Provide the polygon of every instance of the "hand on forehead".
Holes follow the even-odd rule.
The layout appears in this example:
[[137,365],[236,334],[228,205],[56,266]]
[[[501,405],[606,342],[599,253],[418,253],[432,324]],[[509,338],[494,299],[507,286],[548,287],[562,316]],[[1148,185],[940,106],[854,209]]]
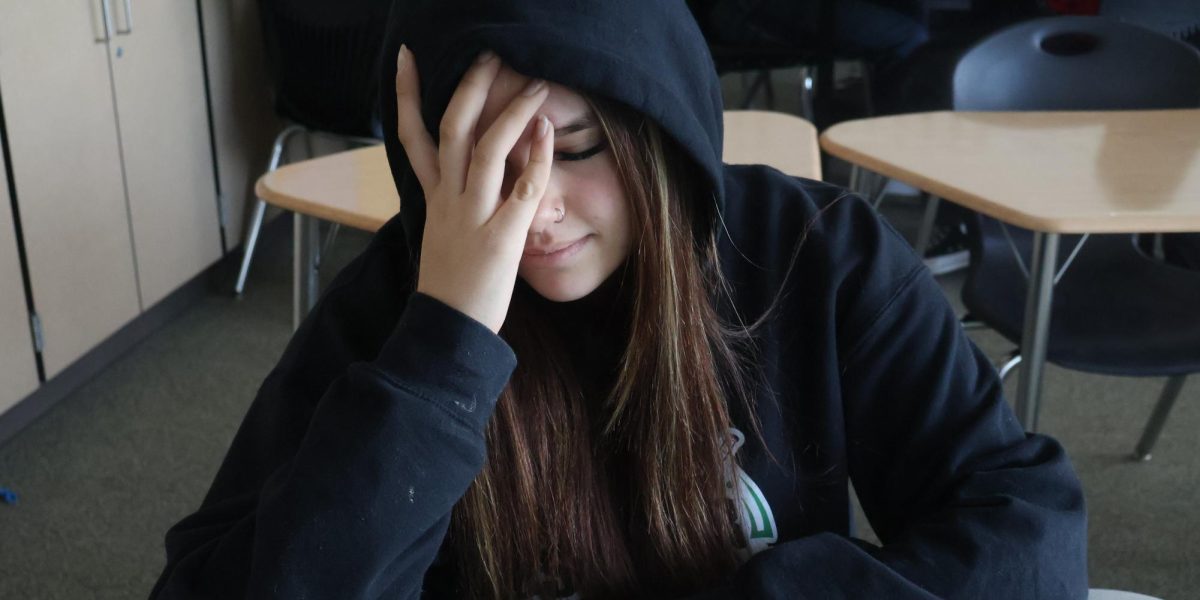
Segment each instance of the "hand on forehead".
[[[532,78],[519,73],[506,64],[501,68],[489,91],[476,126],[476,138],[482,136],[514,97],[521,92]],[[548,83],[550,91],[538,114],[545,115],[556,129],[578,121],[590,113],[590,108],[584,98],[570,89],[554,83]],[[533,121],[532,119],[514,149],[514,153],[519,153],[526,149],[532,132]]]
[[[516,95],[520,93],[532,79],[517,72],[505,63],[501,68],[490,88],[478,120],[475,133],[478,140],[483,135]],[[529,134],[528,127],[521,140],[522,143],[526,142]]]

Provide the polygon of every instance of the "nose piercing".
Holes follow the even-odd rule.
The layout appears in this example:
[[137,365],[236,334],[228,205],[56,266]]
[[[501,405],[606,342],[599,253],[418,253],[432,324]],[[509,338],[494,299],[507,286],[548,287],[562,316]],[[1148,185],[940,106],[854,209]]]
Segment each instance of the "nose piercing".
[[555,211],[557,216],[555,223],[560,223],[564,221],[565,215],[565,210],[561,207],[555,207]]

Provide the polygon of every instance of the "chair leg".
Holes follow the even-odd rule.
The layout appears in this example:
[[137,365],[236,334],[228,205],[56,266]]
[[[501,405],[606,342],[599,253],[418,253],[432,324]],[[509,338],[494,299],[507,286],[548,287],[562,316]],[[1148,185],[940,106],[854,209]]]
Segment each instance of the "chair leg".
[[770,85],[769,80],[770,75],[768,70],[762,69],[756,72],[753,82],[745,92],[741,109],[748,110],[752,108],[754,101],[758,94],[759,89],[765,84]]
[[763,72],[764,86],[766,94],[767,106],[767,110],[775,111],[775,93],[771,71],[767,70]]
[[1181,375],[1169,378],[1149,419],[1139,442],[1136,447],[1133,458],[1142,461],[1147,461],[1151,459],[1151,452],[1162,430],[1168,416],[1181,391],[1186,376]]
[[851,167],[849,175],[848,187],[850,191],[865,196],[865,191],[863,188],[863,180],[865,177],[866,170],[857,164],[851,162]]
[[[989,327],[984,323],[974,318],[974,316],[968,313],[963,315],[960,319],[960,323],[964,331],[975,331],[989,329]],[[1010,360],[1013,355],[1010,353]]]
[[[265,213],[266,203],[260,197],[256,202],[255,209],[249,224],[243,254],[242,261],[234,290],[235,295],[239,296],[243,293],[246,279]],[[293,125],[287,127],[276,136],[267,168],[267,173],[276,170],[280,163],[287,142],[292,135],[306,130],[301,126]]]
[[874,186],[871,191],[871,204],[878,213],[887,195],[885,190],[892,179],[885,176],[877,174],[877,179]]
[[1002,385],[1007,379],[1007,377],[1015,371],[1017,366],[1021,363],[1022,359],[1019,348],[1012,350],[1004,363],[999,367],[999,374]]
[[333,244],[340,229],[340,224],[336,223],[330,223],[324,240],[320,247],[319,251],[315,257],[315,261],[314,268],[319,270],[325,257]]
[[244,247],[240,269],[234,290],[235,296],[242,296],[251,260],[254,252],[264,216],[266,207],[266,202],[260,198],[256,198],[256,202],[254,212],[251,218],[250,226]]
[[1161,262],[1165,260],[1165,255],[1164,238],[1162,233],[1154,233],[1152,239],[1153,239],[1152,246],[1152,254],[1155,259]]
[[809,65],[804,65],[801,69],[802,84],[800,98],[802,116],[811,123],[815,122],[814,99],[814,77],[813,68]]
[[925,194],[927,199],[922,223],[916,240],[915,249],[919,257],[923,256],[928,249],[929,242],[931,238],[940,201],[940,198],[931,194]]
[[885,190],[891,179],[878,173],[872,171],[868,181],[868,187],[867,196],[875,210],[878,211],[885,197]]
[[888,182],[888,178],[855,164],[851,163],[851,167],[848,185],[848,189],[871,203],[873,207],[877,209],[882,192]]

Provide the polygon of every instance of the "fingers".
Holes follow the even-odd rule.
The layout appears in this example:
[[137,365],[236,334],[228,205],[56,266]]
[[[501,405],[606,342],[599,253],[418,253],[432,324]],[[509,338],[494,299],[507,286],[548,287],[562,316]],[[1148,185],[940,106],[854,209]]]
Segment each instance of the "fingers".
[[474,143],[475,130],[490,89],[500,70],[501,62],[494,53],[486,49],[479,56],[460,82],[446,109],[439,129],[439,167],[442,180],[447,183],[454,182],[457,186],[454,191],[461,194],[466,185],[465,181]]
[[406,46],[402,45],[397,58],[396,87],[398,136],[415,174],[427,195],[440,181],[437,159],[437,149],[422,120],[420,101],[419,78],[415,61],[411,52]]
[[549,120],[543,115],[537,117],[527,165],[515,184],[507,201],[502,203],[491,221],[495,226],[514,235],[518,235],[523,239],[533,220],[547,188],[553,164],[554,133]]
[[503,112],[499,115],[476,145],[469,166],[466,188],[475,190],[477,199],[483,202],[493,202],[499,197],[507,157],[546,98],[549,87],[544,80],[536,79],[530,81],[524,89],[511,100]]

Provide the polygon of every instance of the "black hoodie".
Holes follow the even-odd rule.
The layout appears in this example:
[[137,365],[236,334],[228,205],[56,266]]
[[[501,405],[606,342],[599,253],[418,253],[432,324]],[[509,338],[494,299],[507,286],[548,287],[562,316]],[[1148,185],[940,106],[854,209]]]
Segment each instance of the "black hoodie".
[[[723,166],[720,91],[706,46],[684,2],[671,0],[401,0],[392,11],[382,62],[382,111],[388,152],[404,211],[385,226],[324,293],[262,385],[201,507],[167,532],[167,565],[152,594],[155,598],[413,598],[447,586],[431,568],[443,543],[452,510],[486,460],[483,429],[517,361],[507,344],[482,325],[430,297],[414,293],[424,200],[395,135],[394,58],[402,41],[412,47],[420,70],[426,126],[434,133],[455,84],[479,49],[491,48],[518,71],[622,102],[658,122],[699,165],[718,207],[721,266],[733,285],[733,302],[721,310],[750,321],[781,302],[756,339],[765,385],[757,406],[770,456],[751,440],[738,449],[739,468],[733,469],[747,560],[723,589],[707,590],[704,597],[773,598],[1085,598],[1085,500],[1063,449],[1050,438],[1024,433],[1007,405],[995,370],[964,334],[940,289],[905,242],[861,200],[827,184],[791,178],[764,166]],[[850,538],[849,488],[851,480],[883,547]]]

